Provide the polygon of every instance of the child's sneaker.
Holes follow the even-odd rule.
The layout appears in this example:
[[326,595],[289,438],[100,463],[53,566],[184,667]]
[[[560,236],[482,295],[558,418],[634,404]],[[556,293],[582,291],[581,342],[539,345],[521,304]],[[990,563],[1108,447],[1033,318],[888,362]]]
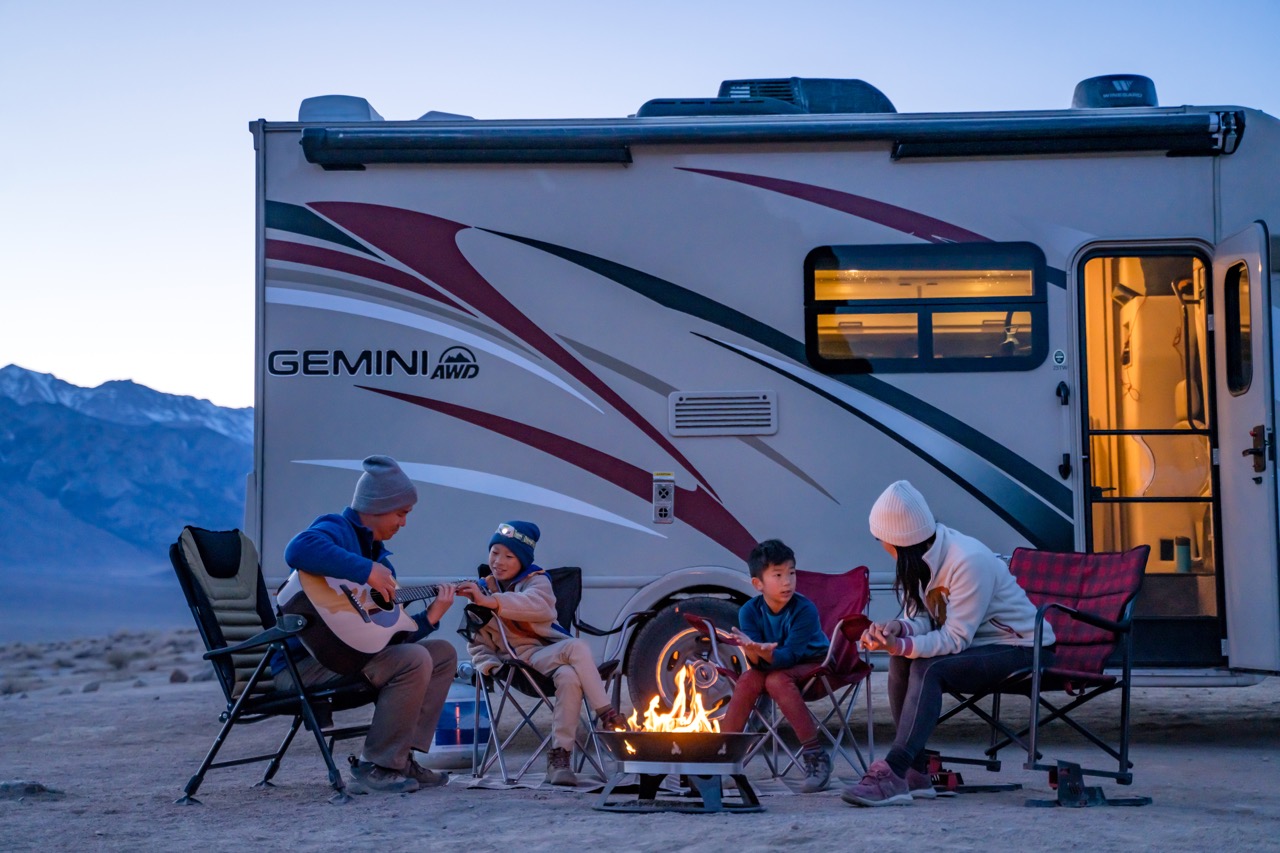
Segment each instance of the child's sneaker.
[[808,749],[801,752],[800,759],[805,771],[805,777],[800,787],[800,793],[814,793],[822,791],[827,787],[832,769],[831,759],[827,752],[820,747],[815,749]]
[[598,729],[604,731],[630,731],[630,727],[626,717],[622,713],[611,707],[610,707],[600,713],[598,717]]
[[570,760],[571,756],[569,750],[561,748],[552,748],[548,753],[546,779],[549,784],[559,786],[577,786],[577,779],[571,768]]
[[416,779],[406,777],[403,773],[362,760],[356,760],[353,755],[350,759],[352,780],[347,789],[352,793],[357,794],[380,793],[411,793],[418,790],[419,784]]
[[863,806],[905,805],[912,804],[912,797],[905,779],[896,775],[883,759],[872,763],[867,772],[859,783],[848,787],[842,792],[842,799],[847,803]]

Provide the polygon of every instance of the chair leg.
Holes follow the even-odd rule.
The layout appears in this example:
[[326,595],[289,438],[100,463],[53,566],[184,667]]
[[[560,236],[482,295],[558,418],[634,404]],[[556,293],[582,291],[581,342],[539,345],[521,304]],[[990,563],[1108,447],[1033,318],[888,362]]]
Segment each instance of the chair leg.
[[208,770],[213,767],[216,757],[227,737],[229,732],[242,715],[244,705],[252,693],[253,689],[261,678],[270,656],[269,652],[263,656],[247,683],[244,690],[234,703],[199,769],[189,780],[185,787],[183,796],[176,800],[176,804],[200,804],[195,796]]
[[254,787],[274,787],[271,780],[279,769],[282,759],[300,727],[304,717],[300,714],[294,716],[291,726],[277,751],[270,761],[261,780]]

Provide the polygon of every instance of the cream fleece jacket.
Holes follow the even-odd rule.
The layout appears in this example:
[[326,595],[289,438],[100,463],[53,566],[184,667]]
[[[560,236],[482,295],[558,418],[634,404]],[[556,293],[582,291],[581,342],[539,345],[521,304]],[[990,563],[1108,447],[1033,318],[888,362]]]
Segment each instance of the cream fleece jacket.
[[479,630],[467,647],[474,665],[482,670],[487,662],[496,664],[507,655],[497,623],[501,620],[512,649],[518,658],[526,660],[535,650],[570,637],[553,626],[557,617],[556,602],[551,582],[544,572],[536,571],[520,581],[509,591],[491,593],[497,602],[495,617]]
[[[896,644],[891,652],[913,658],[933,657],[957,653],[969,647],[998,643],[1019,646],[1032,646],[1036,609],[1003,562],[979,541],[938,523],[934,545],[922,556],[932,575],[922,594],[928,613],[910,614],[902,619],[905,636]],[[1054,642],[1052,627],[1045,621],[1044,642],[1046,646]]]

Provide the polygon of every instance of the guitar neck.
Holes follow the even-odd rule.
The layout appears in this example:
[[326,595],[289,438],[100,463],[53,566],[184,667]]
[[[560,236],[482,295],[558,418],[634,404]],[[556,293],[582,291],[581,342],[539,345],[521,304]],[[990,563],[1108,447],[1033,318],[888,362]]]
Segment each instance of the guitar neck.
[[436,597],[441,586],[447,583],[457,583],[453,581],[438,584],[401,587],[397,588],[394,601],[399,604],[405,604],[420,600]]

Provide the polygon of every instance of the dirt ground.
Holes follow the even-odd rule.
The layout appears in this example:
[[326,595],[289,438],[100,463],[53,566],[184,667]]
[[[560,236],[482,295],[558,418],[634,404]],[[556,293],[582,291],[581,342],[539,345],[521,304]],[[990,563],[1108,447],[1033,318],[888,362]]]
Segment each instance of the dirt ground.
[[[117,634],[103,639],[0,646],[0,837],[5,850],[341,849],[417,850],[450,848],[483,851],[591,849],[616,851],[830,849],[853,847],[950,850],[1021,850],[1062,847],[1101,850],[1275,850],[1280,833],[1280,678],[1246,688],[1140,690],[1134,695],[1134,786],[1102,785],[1109,796],[1147,795],[1155,802],[1143,808],[1041,809],[1024,807],[1028,797],[1053,797],[1044,774],[1023,771],[1019,757],[1007,752],[1003,772],[966,771],[966,782],[1020,782],[1022,791],[974,794],[898,807],[860,810],[840,801],[837,785],[823,795],[763,795],[766,812],[755,814],[618,814],[594,811],[594,795],[539,789],[497,791],[469,788],[463,771],[447,787],[398,796],[369,795],[343,805],[331,805],[323,764],[313,741],[298,737],[271,789],[254,789],[262,764],[211,771],[198,794],[203,805],[173,804],[214,738],[223,702],[217,684],[205,678],[194,632]],[[283,733],[282,720],[236,728],[223,752],[226,758],[273,745]],[[937,745],[972,753],[984,735],[976,725],[951,726],[937,734]],[[1046,750],[1054,758],[1077,754],[1075,736],[1065,730],[1053,733]],[[877,721],[888,720],[881,675],[873,677]],[[882,751],[892,732],[880,721],[875,732]],[[767,773],[762,761],[747,767],[752,777]],[[360,720],[363,712],[351,712],[338,720]]]

